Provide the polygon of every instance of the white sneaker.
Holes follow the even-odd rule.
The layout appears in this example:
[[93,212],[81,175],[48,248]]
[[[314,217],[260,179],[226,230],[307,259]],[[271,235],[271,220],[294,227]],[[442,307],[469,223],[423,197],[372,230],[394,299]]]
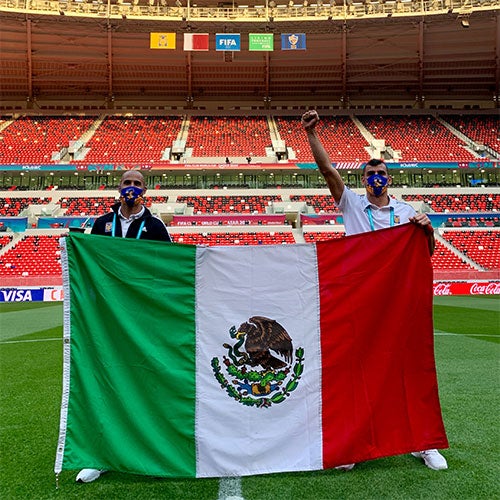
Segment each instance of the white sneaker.
[[435,449],[432,449],[419,452],[413,452],[411,453],[414,457],[423,459],[426,466],[434,470],[444,470],[448,468],[447,462],[445,458]]
[[98,479],[102,474],[106,472],[106,470],[101,470],[86,468],[87,469],[82,469],[78,474],[76,478],[76,482],[87,483],[93,482],[94,481]]
[[348,471],[352,470],[355,466],[357,464],[353,463],[351,464],[347,464],[335,467],[335,469],[347,472]]

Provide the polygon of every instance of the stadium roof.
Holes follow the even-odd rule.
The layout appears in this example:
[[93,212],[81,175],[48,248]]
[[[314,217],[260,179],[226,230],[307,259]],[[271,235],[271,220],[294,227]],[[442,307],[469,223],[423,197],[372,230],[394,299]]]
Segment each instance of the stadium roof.
[[[69,103],[87,103],[91,106],[156,106],[173,109],[193,108],[200,110],[290,108],[305,104],[345,107],[412,106],[416,108],[430,105],[481,108],[498,106],[500,98],[500,1],[481,2],[479,9],[465,8],[462,0],[454,10],[452,0],[431,0],[440,10],[419,11],[422,2],[351,2],[338,6],[324,2],[293,7],[293,13],[284,14],[286,6],[252,0],[242,5],[203,0],[160,16],[164,0],[133,0],[131,6],[125,1],[103,3],[99,0],[63,3],[68,8],[49,12],[22,9],[24,0],[0,0],[0,108],[4,111],[23,107],[54,108]],[[190,52],[183,50],[183,33],[209,33],[210,51]],[[215,33],[241,33],[241,51],[221,52],[215,50]],[[249,51],[248,33],[274,33],[273,52]],[[173,51],[150,49],[150,32],[176,33],[176,47]],[[307,50],[281,50],[281,33],[305,33]],[[246,6],[246,15],[229,16]],[[375,16],[368,11],[380,5]],[[82,12],[75,10],[77,5],[86,6]],[[46,5],[63,5],[56,2],[42,2]]]

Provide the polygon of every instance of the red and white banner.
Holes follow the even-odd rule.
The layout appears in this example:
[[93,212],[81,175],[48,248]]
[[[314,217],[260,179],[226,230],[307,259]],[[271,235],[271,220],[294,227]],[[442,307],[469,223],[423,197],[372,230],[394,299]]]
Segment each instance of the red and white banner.
[[196,34],[190,33],[184,33],[184,51],[209,51],[209,33],[200,33]]

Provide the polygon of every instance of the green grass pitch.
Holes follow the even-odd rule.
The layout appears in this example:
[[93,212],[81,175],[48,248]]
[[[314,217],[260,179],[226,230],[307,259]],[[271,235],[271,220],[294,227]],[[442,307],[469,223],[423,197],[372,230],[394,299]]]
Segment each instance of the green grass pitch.
[[[241,494],[246,500],[409,499],[487,499],[500,498],[500,440],[498,421],[500,387],[499,382],[500,296],[453,296],[435,298],[434,311],[436,359],[442,408],[450,446],[444,453],[450,468],[445,471],[432,471],[410,455],[392,457],[359,464],[353,471],[347,473],[334,470],[241,478]],[[58,433],[62,370],[62,305],[58,303],[0,303],[0,425],[1,433],[0,498],[7,499],[127,499],[211,500],[222,499],[218,479],[184,480],[159,479],[115,473],[108,474],[92,484],[75,484],[76,472],[65,471],[61,474],[58,491],[53,470]]]

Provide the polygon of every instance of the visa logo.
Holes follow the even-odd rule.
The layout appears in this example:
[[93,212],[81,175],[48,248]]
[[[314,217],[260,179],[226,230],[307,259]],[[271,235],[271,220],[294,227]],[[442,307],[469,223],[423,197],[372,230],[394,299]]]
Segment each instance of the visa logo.
[[31,290],[2,290],[1,292],[3,295],[3,302],[15,302],[28,301],[32,301],[32,297]]

